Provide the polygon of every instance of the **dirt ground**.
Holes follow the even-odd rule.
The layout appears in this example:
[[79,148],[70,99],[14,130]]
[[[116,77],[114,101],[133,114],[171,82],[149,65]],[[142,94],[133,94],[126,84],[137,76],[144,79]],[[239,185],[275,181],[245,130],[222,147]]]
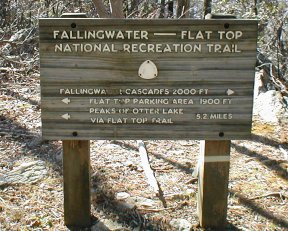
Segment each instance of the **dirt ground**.
[[[117,230],[174,230],[171,220],[183,219],[192,224],[191,230],[199,230],[196,209],[197,179],[193,179],[192,174],[196,164],[199,152],[199,141],[189,140],[174,141],[170,140],[149,140],[145,142],[151,165],[163,192],[163,198],[158,198],[148,184],[141,163],[138,148],[136,141],[117,141],[100,140],[91,142],[92,188],[92,210],[94,230],[100,230],[97,225],[100,221],[108,227],[113,227]],[[7,74],[2,73],[0,87],[0,177],[23,163],[39,160],[44,161],[47,172],[43,178],[33,183],[4,184],[0,186],[0,230],[67,230],[64,224],[63,211],[63,197],[62,150],[60,141],[49,142],[41,140],[39,73],[30,74],[24,78],[13,73]],[[246,141],[232,141],[228,205],[228,223],[225,230],[288,230],[288,186],[287,182],[288,176],[287,170],[288,164],[285,153],[288,149],[287,124],[277,126],[263,123],[254,117],[252,140]],[[163,202],[167,205],[165,209]]]

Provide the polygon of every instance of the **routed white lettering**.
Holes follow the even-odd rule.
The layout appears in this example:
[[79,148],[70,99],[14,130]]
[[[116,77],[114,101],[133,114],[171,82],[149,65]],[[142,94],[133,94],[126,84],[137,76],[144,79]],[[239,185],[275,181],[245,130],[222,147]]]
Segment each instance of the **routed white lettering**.
[[59,93],[61,94],[70,95],[106,95],[107,93],[105,89],[91,89],[93,88],[85,89],[69,89],[65,88],[67,89],[59,89]]
[[95,31],[97,30],[87,31],[78,31],[80,30],[74,31],[75,30],[68,31],[64,31],[66,30],[60,31],[56,30],[54,31],[53,32],[53,39],[66,39],[73,40],[82,39],[80,40],[87,39],[97,39],[101,40],[106,39],[115,39],[122,40],[126,39],[131,40],[133,39],[138,40],[143,39],[148,40],[148,31],[136,30],[119,31],[109,30],[101,30]]
[[[197,39],[202,40],[206,39],[207,40],[211,39],[211,34],[214,32],[210,31],[199,31],[195,32],[191,31],[181,31],[181,39],[186,39],[193,40]],[[195,33],[195,35],[192,34]]]
[[55,47],[54,52],[62,52],[63,50],[63,44],[56,44]]
[[53,31],[53,38],[56,39],[59,34],[60,31]]
[[243,33],[242,31],[218,31],[219,37],[221,40],[224,39],[230,40],[235,39],[240,39],[238,38],[242,37]]

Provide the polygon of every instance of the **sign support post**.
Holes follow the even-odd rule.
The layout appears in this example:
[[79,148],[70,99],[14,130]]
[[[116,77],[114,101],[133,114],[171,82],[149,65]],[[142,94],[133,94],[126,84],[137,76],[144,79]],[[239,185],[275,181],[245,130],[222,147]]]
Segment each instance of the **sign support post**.
[[207,140],[205,141],[201,141],[200,152],[200,164],[198,186],[198,196],[197,200],[198,208],[198,215],[201,227],[205,228],[212,227],[218,228],[225,227],[226,224],[227,210],[228,182],[229,178],[230,152],[231,140],[217,141]]
[[63,143],[63,165],[64,187],[64,220],[66,226],[73,226],[86,227],[90,225],[90,211],[91,207],[90,190],[90,141],[86,140],[81,141],[79,140],[71,141],[66,139]]
[[[64,221],[66,226],[86,227],[90,226],[91,196],[90,175],[90,140],[62,140],[63,150],[63,167],[64,189]],[[71,13],[67,13],[60,16],[63,18],[86,18],[86,14]]]
[[[225,227],[226,223],[227,215],[227,204],[229,176],[230,160],[230,154],[231,140],[216,141],[210,140],[211,141],[202,140],[200,145],[200,160],[201,160],[199,172],[198,185],[198,192],[197,205],[198,215],[201,227],[206,228],[213,227],[217,228],[221,228]],[[236,18],[235,16],[227,15],[220,15],[218,19]],[[211,18],[217,18],[213,14]]]

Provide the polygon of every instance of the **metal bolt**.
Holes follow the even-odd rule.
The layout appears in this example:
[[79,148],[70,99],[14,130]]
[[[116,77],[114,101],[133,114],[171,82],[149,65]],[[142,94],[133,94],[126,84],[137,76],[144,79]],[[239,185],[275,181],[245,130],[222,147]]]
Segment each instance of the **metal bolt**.
[[219,132],[219,137],[224,137],[224,132]]

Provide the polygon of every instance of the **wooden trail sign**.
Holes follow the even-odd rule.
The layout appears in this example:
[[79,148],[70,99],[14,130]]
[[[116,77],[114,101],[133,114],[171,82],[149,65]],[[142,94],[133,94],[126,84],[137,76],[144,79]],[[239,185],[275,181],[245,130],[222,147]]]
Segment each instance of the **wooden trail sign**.
[[253,91],[256,55],[257,21],[228,19],[218,20],[197,20],[183,19],[179,20],[115,19],[83,19],[64,18],[60,19],[40,19],[40,36],[42,131],[44,139],[53,140],[128,139],[187,139],[224,140],[249,138],[251,129],[253,98]]

